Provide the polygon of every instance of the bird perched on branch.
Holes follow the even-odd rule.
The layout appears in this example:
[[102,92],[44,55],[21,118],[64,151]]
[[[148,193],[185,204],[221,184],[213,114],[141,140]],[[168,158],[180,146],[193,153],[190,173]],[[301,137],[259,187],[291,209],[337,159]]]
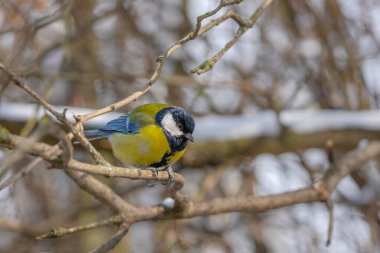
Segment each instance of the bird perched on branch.
[[157,170],[168,170],[170,180],[173,180],[173,173],[170,166],[176,162],[184,153],[187,147],[188,141],[194,142],[192,134],[195,126],[194,120],[191,115],[182,108],[160,104],[146,104],[136,108],[127,114],[109,122],[104,126],[96,130],[91,130],[85,131],[85,136],[91,140],[102,138],[108,138],[111,144],[114,155],[125,164],[144,169],[150,169],[157,177]]

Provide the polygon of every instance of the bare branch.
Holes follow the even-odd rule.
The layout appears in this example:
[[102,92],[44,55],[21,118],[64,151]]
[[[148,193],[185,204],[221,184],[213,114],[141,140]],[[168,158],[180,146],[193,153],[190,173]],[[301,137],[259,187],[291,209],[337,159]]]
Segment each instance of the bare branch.
[[[82,128],[82,124],[78,124],[74,127],[68,119],[67,121],[65,114],[66,110],[62,113],[57,112],[47,101],[35,92],[19,77],[11,71],[5,67],[1,62],[0,64],[0,70],[4,72],[11,81],[16,85],[25,91],[33,97],[40,104],[47,110],[51,113],[61,122],[65,125],[78,140],[82,145],[92,156],[97,162],[104,165],[108,165],[108,163],[101,155],[84,136],[81,130]],[[70,133],[67,138],[74,138]]]
[[218,6],[213,10],[205,13],[197,17],[196,26],[195,24],[195,29],[191,34],[189,38],[191,40],[192,40],[197,37],[201,28],[201,22],[205,19],[210,17],[214,15],[218,12],[224,7],[231,5],[238,4],[244,0],[227,1],[221,0]]
[[326,200],[326,206],[328,210],[329,218],[327,237],[326,242],[326,246],[328,246],[330,245],[333,231],[334,223],[333,209],[333,205],[331,201],[332,200],[328,200],[327,202]]
[[114,225],[118,223],[111,219],[107,219],[109,220],[105,220],[98,222],[90,223],[83,225],[68,228],[58,227],[53,229],[46,233],[41,235],[36,238],[37,240],[50,239],[67,236],[68,235],[75,233],[84,231],[95,228],[106,226]]
[[14,73],[8,69],[1,63],[0,64],[0,70],[5,73],[10,80],[16,85],[25,91],[29,94],[40,104],[48,111],[52,114],[58,119],[61,119],[62,115],[53,108],[46,100],[42,98],[33,90],[28,86],[26,84],[23,80]]
[[4,182],[0,184],[0,191],[5,188],[9,186],[14,183],[28,174],[42,162],[44,161],[41,157],[36,157],[31,163],[30,162],[26,168],[20,171]]
[[380,145],[380,141],[371,141],[366,147],[354,150],[347,153],[342,159],[335,162],[335,166],[331,169],[326,172],[320,182],[316,183],[316,187],[326,189],[330,193],[333,191],[342,178],[350,174],[362,164],[371,158],[379,155]]
[[92,195],[102,203],[106,205],[112,210],[117,213],[128,211],[134,211],[138,210],[134,206],[127,203],[118,195],[107,186],[94,178],[94,177],[85,173],[73,171],[68,169],[69,170],[65,170],[66,174],[74,181],[76,182],[79,187],[88,192]]
[[273,0],[265,0],[258,8],[252,16],[247,20],[246,20],[235,13],[231,11],[226,13],[224,19],[231,18],[239,24],[239,28],[236,34],[217,54],[212,57],[208,59],[198,66],[190,70],[191,73],[196,73],[199,75],[204,73],[212,69],[216,62],[218,62],[222,57],[240,38],[246,31],[253,27],[257,20],[273,2]]
[[128,232],[129,228],[130,227],[126,224],[122,224],[120,229],[106,242],[103,244],[98,248],[90,252],[93,253],[102,253],[107,252],[115,247],[126,234]]

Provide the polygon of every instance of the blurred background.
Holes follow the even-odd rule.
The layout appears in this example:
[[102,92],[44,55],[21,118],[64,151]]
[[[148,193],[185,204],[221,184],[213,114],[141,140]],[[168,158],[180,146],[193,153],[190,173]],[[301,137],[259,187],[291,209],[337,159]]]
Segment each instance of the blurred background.
[[[179,49],[167,60],[160,78],[148,94],[118,111],[122,113],[147,102],[163,102],[183,107],[196,117],[196,141],[175,168],[187,180],[183,191],[195,201],[209,200],[215,197],[274,194],[310,186],[331,166],[326,151],[326,141],[332,140],[334,159],[338,159],[351,149],[363,147],[368,141],[380,138],[380,2],[375,0],[316,1],[312,0],[276,1],[258,21],[210,71],[200,76],[189,74],[190,70],[218,52],[235,35],[238,25],[229,20]],[[55,106],[69,107],[73,114],[83,109],[96,109],[117,101],[143,88],[155,69],[155,59],[173,44],[194,29],[196,17],[215,8],[219,1],[173,0],[150,1],[146,0],[127,1],[85,0],[2,0],[0,4],[0,61],[26,80],[31,87]],[[341,182],[333,195],[335,223],[331,246],[326,247],[328,213],[323,203],[302,204],[258,214],[236,213],[165,222],[142,222],[134,225],[113,252],[345,252],[380,253],[380,170],[375,158]],[[82,191],[59,170],[50,169],[44,164],[10,187],[0,191],[0,252],[85,252],[97,247],[117,230],[113,227],[97,229],[54,240],[36,241],[35,236],[57,226],[72,226],[95,221],[109,216],[111,212],[89,195]],[[41,113],[33,98],[9,82],[4,75],[0,75],[0,124],[16,134],[27,136],[33,133]],[[166,195],[166,186],[146,187],[144,182],[136,182],[123,179],[106,179],[99,177],[126,200],[140,206],[159,204]],[[246,0],[239,4],[223,9],[213,19],[231,9],[246,19],[253,14],[262,1]],[[1,168],[1,182],[27,165],[33,157],[24,156],[10,166]],[[96,146],[112,164],[117,164],[106,143],[98,142]],[[77,147],[74,156],[82,161],[91,162],[90,156]],[[0,159],[4,160],[12,151],[1,148]],[[88,122],[90,127],[102,125],[101,120]],[[4,226],[4,220],[20,227]]]

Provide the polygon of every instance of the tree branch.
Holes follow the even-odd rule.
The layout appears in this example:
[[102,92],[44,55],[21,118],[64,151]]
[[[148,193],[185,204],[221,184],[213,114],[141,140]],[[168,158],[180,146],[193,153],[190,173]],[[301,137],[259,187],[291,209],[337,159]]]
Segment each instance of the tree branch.
[[[212,215],[230,212],[262,212],[268,210],[302,203],[321,202],[328,202],[331,194],[341,179],[351,173],[362,164],[372,158],[380,154],[380,141],[372,141],[364,148],[353,150],[335,163],[336,166],[325,173],[321,180],[312,187],[284,193],[258,197],[250,196],[219,198],[210,201],[200,202],[187,201],[185,205],[178,205],[171,209],[165,209],[162,205],[157,206],[137,208],[112,217],[100,223],[108,225],[110,223],[119,224],[124,222],[131,224],[145,220],[163,220],[189,218],[199,216]],[[98,174],[107,170],[103,166],[85,165],[72,159],[67,165],[68,168],[79,168],[83,166],[89,169],[83,169],[89,172],[94,172]],[[132,176],[135,172],[137,177],[139,172],[116,167],[114,176]],[[30,153],[36,153],[36,150],[42,150],[41,145],[45,146],[46,144],[37,143],[31,148],[38,147]],[[20,140],[21,137],[14,138],[11,134],[10,139],[16,139]],[[141,171],[144,178],[145,176],[145,171]],[[127,172],[122,173],[122,169]]]
[[[81,162],[74,159],[70,159],[64,165],[59,157],[63,154],[63,150],[41,142],[32,142],[27,138],[15,135],[9,133],[5,134],[1,134],[2,132],[6,133],[3,127],[0,126],[0,144],[6,145],[11,148],[14,148],[23,143],[29,142],[31,144],[24,147],[23,151],[32,155],[41,157],[45,160],[50,162],[54,165],[61,168],[65,168],[77,171],[109,177],[119,177],[128,178],[134,180],[157,180],[164,181],[169,179],[168,173],[164,171],[158,171],[157,177],[153,175],[150,170],[142,170],[135,168],[129,168],[113,166],[95,165]],[[183,187],[185,180],[180,174],[174,172],[173,188],[179,190]],[[55,152],[51,153],[48,151],[54,148]]]
[[137,208],[130,204],[126,202],[118,195],[107,186],[94,178],[94,177],[88,174],[68,169],[66,169],[65,172],[72,180],[76,182],[79,187],[89,193],[97,199],[102,203],[106,205],[115,213],[119,213],[129,211],[137,211]]
[[267,8],[272,4],[273,0],[265,0],[261,4],[250,18],[246,20],[232,11],[230,11],[223,15],[220,19],[225,20],[230,18],[234,20],[239,26],[239,28],[235,36],[216,54],[212,57],[208,59],[198,66],[190,70],[191,73],[195,73],[199,75],[204,73],[212,69],[216,62],[218,62],[229,49],[236,44],[236,43],[246,31],[253,27],[256,22],[260,16],[264,13]]
[[[97,222],[90,223],[83,225],[68,228],[60,227],[59,227],[52,229],[48,232],[36,237],[37,240],[51,239],[61,237],[75,233],[84,231],[95,228],[113,225],[117,224],[118,223],[111,219],[106,219],[108,220],[104,220]],[[1,224],[1,219],[0,221],[0,226]]]
[[67,120],[65,115],[67,110],[65,110],[61,113],[57,112],[47,101],[31,89],[24,81],[24,80],[8,69],[0,62],[0,70],[5,73],[10,80],[16,85],[32,96],[37,102],[53,115],[55,116],[58,121],[59,121],[70,130],[71,134],[68,134],[68,138],[72,139],[74,135],[76,138],[82,145],[92,156],[97,162],[104,165],[108,165],[108,163],[101,155],[84,136],[81,130],[83,127],[81,123],[80,123],[75,126],[68,120]]
[[98,248],[90,252],[93,253],[102,253],[107,252],[115,247],[126,234],[127,233],[129,229],[129,225],[125,224],[122,224],[121,227],[108,241],[103,244]]

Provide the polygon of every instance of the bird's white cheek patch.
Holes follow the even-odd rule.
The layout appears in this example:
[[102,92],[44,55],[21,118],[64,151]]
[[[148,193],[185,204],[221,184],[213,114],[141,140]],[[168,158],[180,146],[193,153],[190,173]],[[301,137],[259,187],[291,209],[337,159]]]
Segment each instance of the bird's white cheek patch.
[[175,136],[179,136],[183,135],[183,133],[178,127],[175,122],[173,117],[171,113],[167,113],[162,120],[162,122],[161,123],[163,128],[168,131],[171,135]]

